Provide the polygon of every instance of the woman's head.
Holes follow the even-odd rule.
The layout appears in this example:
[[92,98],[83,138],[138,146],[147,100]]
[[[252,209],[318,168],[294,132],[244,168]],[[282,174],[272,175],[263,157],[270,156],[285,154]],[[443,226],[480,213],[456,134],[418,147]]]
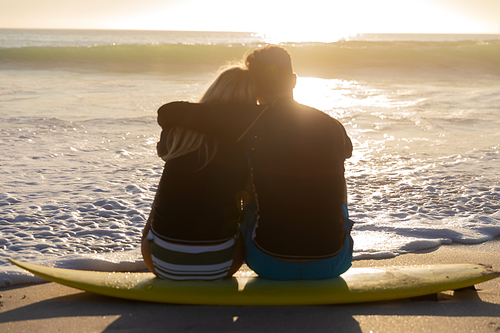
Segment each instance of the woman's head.
[[[241,66],[233,66],[223,71],[207,90],[200,101],[201,103],[216,104],[229,104],[234,103],[257,104],[257,100],[255,92],[255,85],[252,77],[247,69]],[[200,169],[204,167],[214,157],[217,150],[217,143],[215,139],[207,137],[203,134],[186,129],[174,128],[167,133],[167,154],[161,157],[166,161],[184,155],[191,152],[198,151],[203,162]]]
[[207,90],[199,102],[203,103],[218,104],[244,103],[251,104],[256,104],[257,100],[255,92],[255,83],[248,69],[240,66],[235,66],[227,69],[222,72]]

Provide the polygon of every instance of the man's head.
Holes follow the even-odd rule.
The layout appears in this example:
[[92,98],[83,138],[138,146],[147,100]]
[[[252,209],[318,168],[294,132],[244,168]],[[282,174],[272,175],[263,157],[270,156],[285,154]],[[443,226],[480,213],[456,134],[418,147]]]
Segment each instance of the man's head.
[[296,83],[296,77],[293,71],[291,57],[287,50],[279,46],[270,45],[255,50],[246,57],[246,65],[255,81],[257,96],[260,102],[264,104],[268,103],[280,98],[293,96],[293,89]]

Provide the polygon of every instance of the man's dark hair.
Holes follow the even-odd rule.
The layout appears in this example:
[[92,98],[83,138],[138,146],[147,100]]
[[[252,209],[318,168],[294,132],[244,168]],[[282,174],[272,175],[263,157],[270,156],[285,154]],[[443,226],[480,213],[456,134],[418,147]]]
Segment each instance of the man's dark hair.
[[293,89],[294,85],[292,63],[291,57],[287,50],[279,46],[273,45],[268,45],[268,46],[255,50],[246,57],[246,65],[255,81],[258,92],[267,94],[271,94],[283,92]]

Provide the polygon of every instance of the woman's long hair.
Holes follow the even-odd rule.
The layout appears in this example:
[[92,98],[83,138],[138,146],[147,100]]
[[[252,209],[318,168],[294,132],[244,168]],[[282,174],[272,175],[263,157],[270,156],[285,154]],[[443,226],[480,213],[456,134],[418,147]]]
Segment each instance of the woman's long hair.
[[[233,66],[223,71],[211,85],[200,99],[200,103],[213,104],[230,104],[234,103],[243,104],[257,104],[257,99],[255,93],[255,85],[249,71],[242,66]],[[213,158],[217,151],[217,140],[201,133],[186,129],[175,127],[169,131],[167,138],[167,154],[161,158],[166,161],[198,150],[201,164],[200,169],[206,166]]]

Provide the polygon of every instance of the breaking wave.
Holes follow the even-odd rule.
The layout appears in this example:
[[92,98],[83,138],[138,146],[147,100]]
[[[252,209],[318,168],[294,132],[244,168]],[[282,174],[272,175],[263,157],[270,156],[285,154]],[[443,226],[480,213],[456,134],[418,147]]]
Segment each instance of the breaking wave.
[[[350,76],[372,76],[385,77],[396,76],[400,78],[404,76],[413,76],[434,78],[443,76],[448,77],[500,78],[500,39],[480,41],[455,41],[435,42],[413,41],[341,41],[333,43],[297,43],[284,45],[293,57],[295,70],[302,76],[311,76],[327,78],[334,78]],[[148,73],[185,73],[215,70],[229,61],[241,60],[255,45],[157,44],[139,45],[108,45],[85,47],[68,46],[64,47],[42,46],[38,47],[0,48],[0,69],[38,69],[89,70],[117,72]]]

